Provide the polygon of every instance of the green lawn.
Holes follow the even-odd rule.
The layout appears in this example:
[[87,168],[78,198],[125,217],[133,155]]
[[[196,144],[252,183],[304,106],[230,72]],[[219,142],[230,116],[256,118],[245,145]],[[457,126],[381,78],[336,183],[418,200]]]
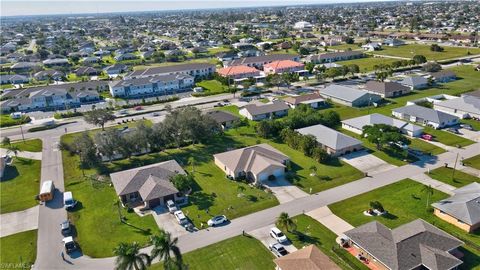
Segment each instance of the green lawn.
[[217,94],[224,93],[228,91],[228,86],[226,86],[220,83],[219,81],[215,80],[203,80],[205,81],[198,82],[196,85],[196,86],[204,88],[204,91],[198,94],[207,95],[212,95]]
[[4,175],[0,184],[0,214],[28,209],[38,204],[34,197],[39,193],[40,177],[41,162],[37,160],[23,159],[25,158],[14,158],[12,166],[7,166]]
[[452,47],[442,46],[445,50],[442,52],[435,52],[430,50],[430,45],[414,44],[407,44],[400,46],[396,47],[392,47],[384,46],[382,50],[373,52],[375,54],[387,55],[400,57],[411,58],[415,55],[423,55],[429,60],[442,60],[467,56],[469,51],[472,54],[480,54],[480,48],[472,48]]
[[[460,171],[456,170],[454,174],[453,174],[453,170],[454,169],[450,168],[441,167],[431,171],[427,175],[434,179],[438,180],[447,184],[451,185],[455,187],[460,187],[464,186],[473,182],[480,182],[480,178],[471,175]],[[453,175],[453,179],[452,178],[452,173]]]
[[454,134],[450,132],[442,130],[437,130],[430,127],[424,127],[425,132],[434,136],[434,140],[438,141],[446,145],[453,146],[460,146],[462,147],[470,145],[474,143],[474,142],[470,140]]
[[[376,220],[390,228],[394,228],[414,220],[420,218],[464,241],[468,242],[461,251],[467,254],[464,261],[466,269],[471,269],[475,266],[478,266],[478,259],[480,255],[480,250],[476,250],[473,246],[480,246],[480,231],[472,233],[468,233],[434,216],[430,207],[426,210],[427,200],[426,194],[422,192],[423,185],[409,179],[406,179],[399,182],[382,187],[367,193],[363,194],[329,205],[332,212],[352,225],[357,226]],[[389,214],[379,217],[372,217],[364,215],[363,211],[369,210],[369,201],[380,201]],[[429,204],[446,198],[450,196],[439,191],[435,190],[428,203]]]
[[30,122],[30,118],[26,117],[25,116],[20,119],[12,119],[9,114],[0,114],[0,127],[6,127],[18,125]]
[[343,44],[331,46],[327,46],[328,49],[344,51],[351,50],[362,50],[361,45],[361,44],[356,43],[358,44]]
[[411,143],[409,146],[412,150],[413,149],[422,151],[426,153],[430,153],[433,155],[438,155],[442,153],[446,152],[446,150],[442,148],[436,146],[432,144],[417,138],[410,139]]
[[3,89],[1,90],[6,89],[10,89],[15,87],[11,84],[2,84],[1,86],[0,84],[0,89]]
[[208,52],[210,55],[214,55],[221,52],[226,52],[230,51],[230,49],[225,47],[219,47],[215,48],[208,48]]
[[[238,236],[211,245],[206,247],[189,252],[183,255],[184,260],[191,270],[215,270],[234,269],[238,270],[242,269],[249,270],[267,270],[274,269],[275,265],[273,261],[274,257],[272,253],[257,240],[255,238],[248,236]],[[160,262],[150,267],[151,270],[164,270],[163,266]]]
[[479,155],[472,157],[468,159],[465,159],[464,162],[465,165],[480,170],[480,155]]
[[[37,246],[36,248],[37,240],[37,230],[33,230],[15,234],[0,238],[0,265],[2,265],[2,269],[30,269],[30,266],[34,264],[36,258]],[[8,267],[11,263],[13,267]]]
[[[12,143],[10,144],[16,146],[21,150],[19,151],[38,152],[42,152],[42,141],[39,139],[30,139],[32,140],[10,142]],[[7,147],[4,145],[0,145],[0,147],[5,148]]]
[[222,110],[230,112],[238,116],[242,117],[244,117],[239,114],[239,108],[235,105],[227,105],[229,106],[219,107],[219,110]]
[[335,234],[323,225],[307,215],[299,215],[292,218],[297,226],[294,232],[287,232],[283,230],[287,236],[292,242],[295,247],[299,249],[312,244],[316,245],[317,247],[333,261],[343,269],[369,269],[357,259],[344,250],[340,248],[336,241],[337,235]]
[[360,70],[361,73],[365,73],[374,71],[374,67],[375,65],[386,64],[390,64],[395,61],[398,61],[398,59],[394,59],[381,57],[365,57],[363,58],[355,59],[351,60],[334,62],[341,65],[348,65],[355,64],[359,66]]

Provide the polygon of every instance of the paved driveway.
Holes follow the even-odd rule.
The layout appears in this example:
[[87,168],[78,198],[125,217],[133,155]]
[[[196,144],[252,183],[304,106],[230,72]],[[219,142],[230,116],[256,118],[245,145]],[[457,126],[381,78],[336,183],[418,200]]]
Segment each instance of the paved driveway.
[[366,151],[359,151],[353,153],[342,156],[341,159],[347,163],[363,172],[367,172],[370,176],[381,172],[387,171],[396,167],[371,154]]
[[[247,232],[248,234],[254,237],[261,242],[264,246],[268,248],[270,244],[277,243],[277,241],[271,237],[269,233],[271,228],[275,226],[276,225],[272,224],[249,232]],[[290,241],[288,243],[282,244],[286,250],[290,253],[295,252],[297,249]]]
[[284,178],[278,178],[273,181],[265,181],[264,183],[267,187],[271,189],[271,190],[278,200],[280,204],[286,203],[292,201],[296,199],[305,197],[310,195],[293,185],[289,181]]
[[480,131],[472,131],[464,128],[460,128],[459,131],[461,134],[458,135],[461,136],[467,139],[469,139],[475,141],[480,140]]
[[152,212],[152,214],[156,222],[159,227],[160,228],[168,232],[173,236],[171,237],[178,237],[182,235],[184,235],[188,233],[181,225],[179,225],[173,214],[169,213],[166,208],[160,206],[155,208]]
[[4,214],[0,215],[0,237],[2,237],[38,228],[39,206],[36,206],[25,210],[9,213]]
[[313,218],[319,222],[339,236],[340,236],[345,232],[354,228],[354,227],[342,219],[331,212],[327,206],[320,207],[305,214]]

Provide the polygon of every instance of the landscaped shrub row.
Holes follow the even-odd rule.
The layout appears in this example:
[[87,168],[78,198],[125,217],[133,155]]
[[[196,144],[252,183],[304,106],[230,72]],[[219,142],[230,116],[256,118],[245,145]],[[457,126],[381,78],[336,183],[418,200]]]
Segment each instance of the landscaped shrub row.
[[175,101],[181,99],[177,96],[173,96],[175,97],[171,97],[164,99],[159,99],[157,96],[157,100],[153,101],[148,101],[148,102],[144,100],[143,99],[141,103],[133,104],[126,104],[121,106],[122,109],[126,109],[136,107],[140,105],[144,105],[145,106],[159,104]]
[[81,112],[76,111],[74,112],[59,113],[55,113],[54,116],[55,119],[70,118],[74,117],[83,116],[83,113]]

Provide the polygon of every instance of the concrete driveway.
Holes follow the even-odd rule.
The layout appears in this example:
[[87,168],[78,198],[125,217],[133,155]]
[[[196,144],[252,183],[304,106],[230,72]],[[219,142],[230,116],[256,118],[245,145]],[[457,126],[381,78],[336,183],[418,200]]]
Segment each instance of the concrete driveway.
[[342,156],[341,159],[347,163],[363,172],[367,172],[370,175],[374,175],[397,167],[390,164],[375,156],[371,154],[366,151],[359,151],[353,153]]
[[179,236],[187,234],[188,232],[185,228],[178,224],[178,223],[173,214],[170,214],[166,208],[160,206],[155,208],[152,212],[152,214],[159,228],[160,228],[168,232],[173,236],[171,237],[179,237]]
[[[250,235],[254,237],[258,240],[268,249],[270,244],[277,243],[277,241],[270,236],[270,229],[276,225],[272,224],[249,232],[246,232]],[[290,253],[295,252],[297,249],[290,241],[288,243],[282,244],[286,250]]]
[[[9,213],[4,214],[0,215],[0,237],[2,237],[38,228],[39,206],[36,206],[25,210]],[[59,228],[60,230],[60,223]]]
[[309,216],[313,218],[319,222],[339,236],[341,236],[345,232],[354,228],[354,227],[339,217],[333,214],[328,207],[329,206],[325,206],[306,213]]
[[460,136],[471,140],[476,141],[480,140],[480,131],[472,131],[464,128],[460,128],[459,131],[462,134],[457,134]]
[[273,181],[264,181],[263,183],[271,190],[278,200],[280,204],[286,203],[292,201],[296,199],[305,197],[310,195],[293,185],[289,181],[284,178],[278,178]]

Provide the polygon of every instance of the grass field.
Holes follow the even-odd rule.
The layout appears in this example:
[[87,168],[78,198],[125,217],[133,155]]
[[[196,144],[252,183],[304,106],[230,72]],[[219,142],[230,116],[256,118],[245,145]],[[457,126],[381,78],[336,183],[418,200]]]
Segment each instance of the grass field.
[[480,54],[480,48],[472,48],[452,47],[442,46],[445,50],[442,52],[435,52],[430,50],[430,45],[416,44],[407,44],[400,46],[396,47],[392,47],[384,46],[382,50],[373,52],[375,54],[395,56],[407,58],[411,58],[415,55],[423,55],[429,60],[442,60],[461,57],[468,56],[468,51],[471,54]]
[[[42,152],[42,141],[39,139],[30,139],[32,140],[10,142],[12,143],[10,144],[16,146],[21,150],[19,151],[38,152]],[[0,145],[0,147],[5,148],[7,147],[4,145]]]
[[480,155],[478,155],[464,160],[464,164],[467,166],[480,170]]
[[398,61],[398,59],[394,59],[382,57],[365,57],[363,58],[355,59],[351,60],[334,62],[341,65],[348,65],[355,64],[359,66],[360,70],[361,73],[365,73],[374,71],[374,67],[375,65],[386,64],[390,64],[393,62]]
[[474,143],[474,142],[470,140],[454,134],[447,131],[439,130],[434,129],[430,127],[424,127],[425,132],[434,136],[434,140],[438,141],[446,145],[453,146],[460,146],[462,147],[470,145]]
[[[0,238],[0,264],[2,265],[2,269],[30,269],[31,265],[33,265],[36,259],[36,254],[37,250],[36,246],[37,242],[37,230],[32,230],[24,232],[15,234]],[[14,267],[8,267],[11,263]]]
[[205,80],[196,84],[196,86],[204,88],[204,91],[199,94],[207,95],[211,95],[224,93],[228,91],[228,87],[220,83],[219,81],[215,80]]
[[23,117],[20,119],[12,119],[9,114],[0,114],[0,127],[6,127],[18,125],[25,123],[30,122],[30,119],[25,117]]
[[[430,206],[427,211],[427,198],[426,194],[422,192],[423,185],[409,179],[406,179],[399,182],[382,187],[367,193],[363,194],[329,205],[332,212],[352,225],[357,226],[376,220],[390,228],[394,228],[414,220],[420,218],[458,238],[469,243],[464,246],[461,251],[465,253],[464,262],[465,269],[478,269],[480,260],[480,250],[475,249],[474,246],[480,246],[480,231],[468,233],[434,216]],[[378,217],[364,216],[363,211],[370,209],[369,202],[376,201],[381,202],[388,214]],[[428,202],[428,205],[432,203],[450,196],[435,189],[433,194]]]
[[[480,182],[480,178],[471,175],[460,171],[456,170],[454,174],[453,174],[453,170],[454,169],[450,168],[441,167],[431,171],[427,175],[434,179],[456,187],[460,187],[464,186],[473,182]],[[453,179],[452,180],[452,175],[453,175]]]
[[25,158],[14,158],[12,166],[7,166],[4,175],[0,184],[0,214],[28,209],[38,204],[34,197],[39,193],[40,177],[41,162],[37,160],[23,159]]
[[417,150],[419,150],[425,153],[429,153],[433,155],[438,155],[442,153],[446,152],[446,150],[442,148],[436,146],[430,143],[429,143],[417,138],[412,138],[414,139],[410,139],[411,143],[409,146],[411,148]]
[[[183,254],[183,258],[185,262],[191,270],[222,270],[226,269],[247,270],[265,270],[274,269],[275,265],[273,262],[274,257],[272,253],[257,240],[255,238],[248,236],[237,236],[200,249]],[[162,263],[158,263],[149,268],[152,270],[164,270]]]

